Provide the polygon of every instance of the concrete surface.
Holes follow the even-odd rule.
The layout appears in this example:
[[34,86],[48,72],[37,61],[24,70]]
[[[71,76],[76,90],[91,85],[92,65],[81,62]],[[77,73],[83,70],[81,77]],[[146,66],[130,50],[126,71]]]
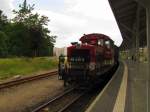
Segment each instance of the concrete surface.
[[148,64],[146,63],[135,62],[130,60],[131,61],[126,61],[128,66],[129,74],[128,81],[127,94],[126,101],[125,112],[149,112],[147,108],[148,108],[148,102],[147,104],[148,98],[148,90],[147,92],[149,86],[148,85],[148,79],[147,81],[148,75]]
[[114,108],[114,104],[115,104],[118,93],[122,80],[124,68],[124,64],[122,63],[120,63],[118,70],[116,72],[113,77],[110,81],[105,87],[103,90],[98,96],[95,100],[87,110],[86,112],[112,112],[113,108]]

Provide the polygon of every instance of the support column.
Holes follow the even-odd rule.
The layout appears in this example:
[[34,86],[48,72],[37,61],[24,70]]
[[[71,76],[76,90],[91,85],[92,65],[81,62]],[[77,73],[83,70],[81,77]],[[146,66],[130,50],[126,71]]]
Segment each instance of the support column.
[[[150,8],[149,6],[146,10],[146,15],[147,19],[146,17],[147,21],[147,43],[148,53],[148,57],[149,67],[150,69]],[[150,76],[150,73],[149,74]]]
[[138,5],[136,15],[136,27],[135,32],[136,30],[135,34],[136,40],[136,60],[138,63],[139,59],[139,37],[140,39],[139,34],[140,20],[139,21],[140,17],[140,5]]
[[132,45],[131,52],[131,56],[133,56],[133,60],[135,61],[136,57],[136,36],[135,35],[136,31],[135,33],[136,24],[134,23],[133,27],[132,40]]
[[146,17],[147,31],[147,45],[148,51],[147,49],[148,53],[148,66],[149,70],[148,68],[147,81],[147,95],[148,99],[147,104],[147,112],[150,111],[150,94],[149,96],[150,90],[150,81],[149,83],[150,79],[150,6],[146,8]]
[[136,37],[136,61],[139,62],[139,33],[137,28]]
[[134,61],[135,59],[136,50],[135,41],[135,37],[133,37],[132,46],[131,50],[130,48],[131,54],[130,53],[131,57],[131,59],[132,57]]

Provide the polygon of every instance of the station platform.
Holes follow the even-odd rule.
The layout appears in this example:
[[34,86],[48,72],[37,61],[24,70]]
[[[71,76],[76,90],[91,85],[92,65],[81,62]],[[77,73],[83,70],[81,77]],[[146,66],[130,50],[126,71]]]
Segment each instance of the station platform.
[[86,111],[87,112],[149,112],[147,111],[148,107],[148,87],[150,87],[147,79],[148,77],[148,64],[143,62],[137,62],[130,60],[125,60],[127,61],[120,62],[120,64],[116,72],[113,76],[112,78],[102,91],[96,98]]

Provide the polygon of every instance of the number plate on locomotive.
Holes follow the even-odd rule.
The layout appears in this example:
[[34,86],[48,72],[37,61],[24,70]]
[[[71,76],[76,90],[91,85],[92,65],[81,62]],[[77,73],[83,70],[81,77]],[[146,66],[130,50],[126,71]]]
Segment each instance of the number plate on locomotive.
[[70,61],[73,62],[85,62],[85,59],[80,57],[74,57],[76,58],[71,58]]

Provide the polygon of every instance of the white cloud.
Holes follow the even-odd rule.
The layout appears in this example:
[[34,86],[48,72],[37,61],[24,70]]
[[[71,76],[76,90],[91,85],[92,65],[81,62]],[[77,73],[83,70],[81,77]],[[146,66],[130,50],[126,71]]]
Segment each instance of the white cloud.
[[63,13],[47,11],[43,10],[38,11],[38,12],[47,16],[51,19],[51,22],[49,24],[49,28],[52,32],[52,33],[57,35],[58,37],[56,42],[56,46],[58,47],[62,47],[68,45],[69,45],[69,43],[73,41],[77,41],[83,34],[94,33],[103,33],[111,37],[115,42],[115,44],[120,45],[122,40],[121,37],[121,36],[114,18],[108,3],[106,0],[64,0],[65,4],[65,8]]
[[80,35],[77,35],[81,33],[78,33],[80,29],[82,32],[81,28],[84,28],[86,26],[87,22],[87,20],[82,19],[71,16],[70,16],[63,14],[53,12],[44,10],[39,10],[41,11],[36,11],[39,13],[43,15],[45,15],[49,17],[50,19],[49,26],[48,26],[50,30],[51,30],[53,35],[57,35],[58,37],[56,41],[56,45],[57,47],[61,47],[69,45],[69,44],[71,41],[75,41],[75,40],[77,41]]
[[110,10],[110,8],[107,0],[71,0],[73,1],[69,0],[64,0],[67,6],[66,10],[72,14],[72,13],[75,14],[80,14],[78,15],[82,16],[80,15],[85,16],[92,18],[99,18],[97,19],[101,18],[106,19],[104,20],[111,19],[112,21],[113,15],[114,14],[110,13],[111,8]]
[[[40,9],[39,11],[39,8],[35,10],[40,14],[48,16],[50,20],[48,28],[51,30],[53,35],[57,35],[58,37],[56,41],[56,45],[57,47],[61,47],[69,45],[71,41],[77,41],[83,34],[94,33],[103,33],[109,36],[114,40],[117,45],[120,45],[122,40],[121,37],[121,36],[114,18],[110,8],[107,0],[64,0],[64,5],[62,10],[60,9],[62,11],[53,12],[55,11]],[[11,15],[10,11],[13,9],[12,0],[1,0],[0,3],[0,9],[4,9],[7,14]]]
[[14,8],[12,2],[15,0],[0,0],[0,10],[2,10],[6,16],[7,15],[8,17],[12,17],[12,11]]

